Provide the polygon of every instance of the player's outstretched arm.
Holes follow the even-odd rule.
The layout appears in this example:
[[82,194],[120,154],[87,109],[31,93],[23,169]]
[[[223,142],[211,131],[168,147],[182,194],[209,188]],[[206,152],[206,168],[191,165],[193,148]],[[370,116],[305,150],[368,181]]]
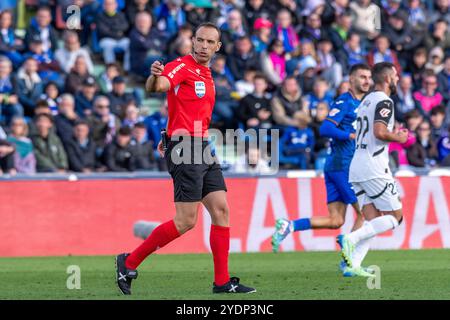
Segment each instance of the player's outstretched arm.
[[408,130],[406,129],[401,129],[397,131],[393,132],[390,132],[387,127],[385,123],[380,121],[378,121],[374,123],[374,134],[377,139],[388,142],[393,142],[404,143],[407,141],[408,137]]
[[146,90],[149,92],[167,92],[170,88],[170,84],[169,80],[165,77],[161,76],[164,70],[164,65],[160,63],[162,62],[156,61],[151,65],[151,74],[147,80],[145,86]]
[[351,133],[344,130],[339,129],[335,123],[330,119],[326,119],[322,124],[319,131],[321,137],[326,137],[341,140],[348,140],[354,138]]

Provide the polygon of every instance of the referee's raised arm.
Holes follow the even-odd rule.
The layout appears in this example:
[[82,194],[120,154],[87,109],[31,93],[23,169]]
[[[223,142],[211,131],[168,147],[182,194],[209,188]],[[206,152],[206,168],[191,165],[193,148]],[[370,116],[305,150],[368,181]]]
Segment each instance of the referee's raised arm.
[[159,61],[155,61],[151,66],[151,70],[150,75],[147,80],[145,86],[146,90],[149,92],[167,92],[170,88],[170,84],[169,80],[165,77],[161,76],[164,70],[164,65]]

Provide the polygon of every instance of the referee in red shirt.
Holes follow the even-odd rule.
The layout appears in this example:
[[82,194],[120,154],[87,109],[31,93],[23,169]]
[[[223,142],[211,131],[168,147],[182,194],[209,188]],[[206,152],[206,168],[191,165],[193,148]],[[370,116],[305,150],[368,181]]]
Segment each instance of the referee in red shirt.
[[174,185],[174,197],[176,213],[174,218],[158,226],[144,242],[130,254],[121,254],[116,257],[117,284],[123,294],[131,294],[131,280],[137,278],[137,268],[145,258],[194,227],[196,223],[200,202],[206,207],[211,216],[210,244],[214,263],[214,274],[213,293],[248,293],[257,291],[239,283],[239,278],[229,276],[228,267],[229,243],[230,239],[229,212],[226,196],[226,187],[220,165],[212,152],[207,139],[209,126],[215,101],[215,88],[209,65],[213,55],[221,48],[220,31],[217,26],[211,23],[204,23],[197,28],[192,39],[193,43],[193,53],[176,59],[165,66],[157,61],[151,65],[151,74],[146,83],[146,89],[150,92],[167,92],[169,116],[167,130],[168,139],[166,146],[161,140],[158,146],[158,151],[166,160]]

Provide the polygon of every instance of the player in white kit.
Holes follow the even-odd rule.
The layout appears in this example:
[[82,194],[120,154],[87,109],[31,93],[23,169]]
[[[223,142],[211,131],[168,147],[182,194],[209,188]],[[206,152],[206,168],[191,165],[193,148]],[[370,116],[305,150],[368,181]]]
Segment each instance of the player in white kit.
[[337,239],[342,248],[342,256],[350,268],[358,268],[368,249],[370,239],[380,234],[397,227],[402,220],[402,205],[395,181],[389,168],[388,146],[390,142],[405,143],[408,137],[408,132],[405,128],[394,132],[394,104],[389,95],[396,94],[396,89],[399,78],[396,70],[393,64],[385,62],[375,64],[372,70],[372,78],[375,86],[374,91],[368,94],[359,105],[357,118],[356,149],[350,167],[349,180],[353,185],[360,206],[365,214],[374,217],[370,221],[366,221],[362,227],[346,235],[339,235]]

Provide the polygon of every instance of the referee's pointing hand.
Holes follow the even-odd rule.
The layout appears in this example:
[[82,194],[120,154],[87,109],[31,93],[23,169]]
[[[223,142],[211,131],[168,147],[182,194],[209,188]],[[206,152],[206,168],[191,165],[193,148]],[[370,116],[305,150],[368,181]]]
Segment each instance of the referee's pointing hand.
[[159,61],[155,61],[151,66],[151,74],[155,76],[161,76],[162,73],[164,69],[164,65]]

